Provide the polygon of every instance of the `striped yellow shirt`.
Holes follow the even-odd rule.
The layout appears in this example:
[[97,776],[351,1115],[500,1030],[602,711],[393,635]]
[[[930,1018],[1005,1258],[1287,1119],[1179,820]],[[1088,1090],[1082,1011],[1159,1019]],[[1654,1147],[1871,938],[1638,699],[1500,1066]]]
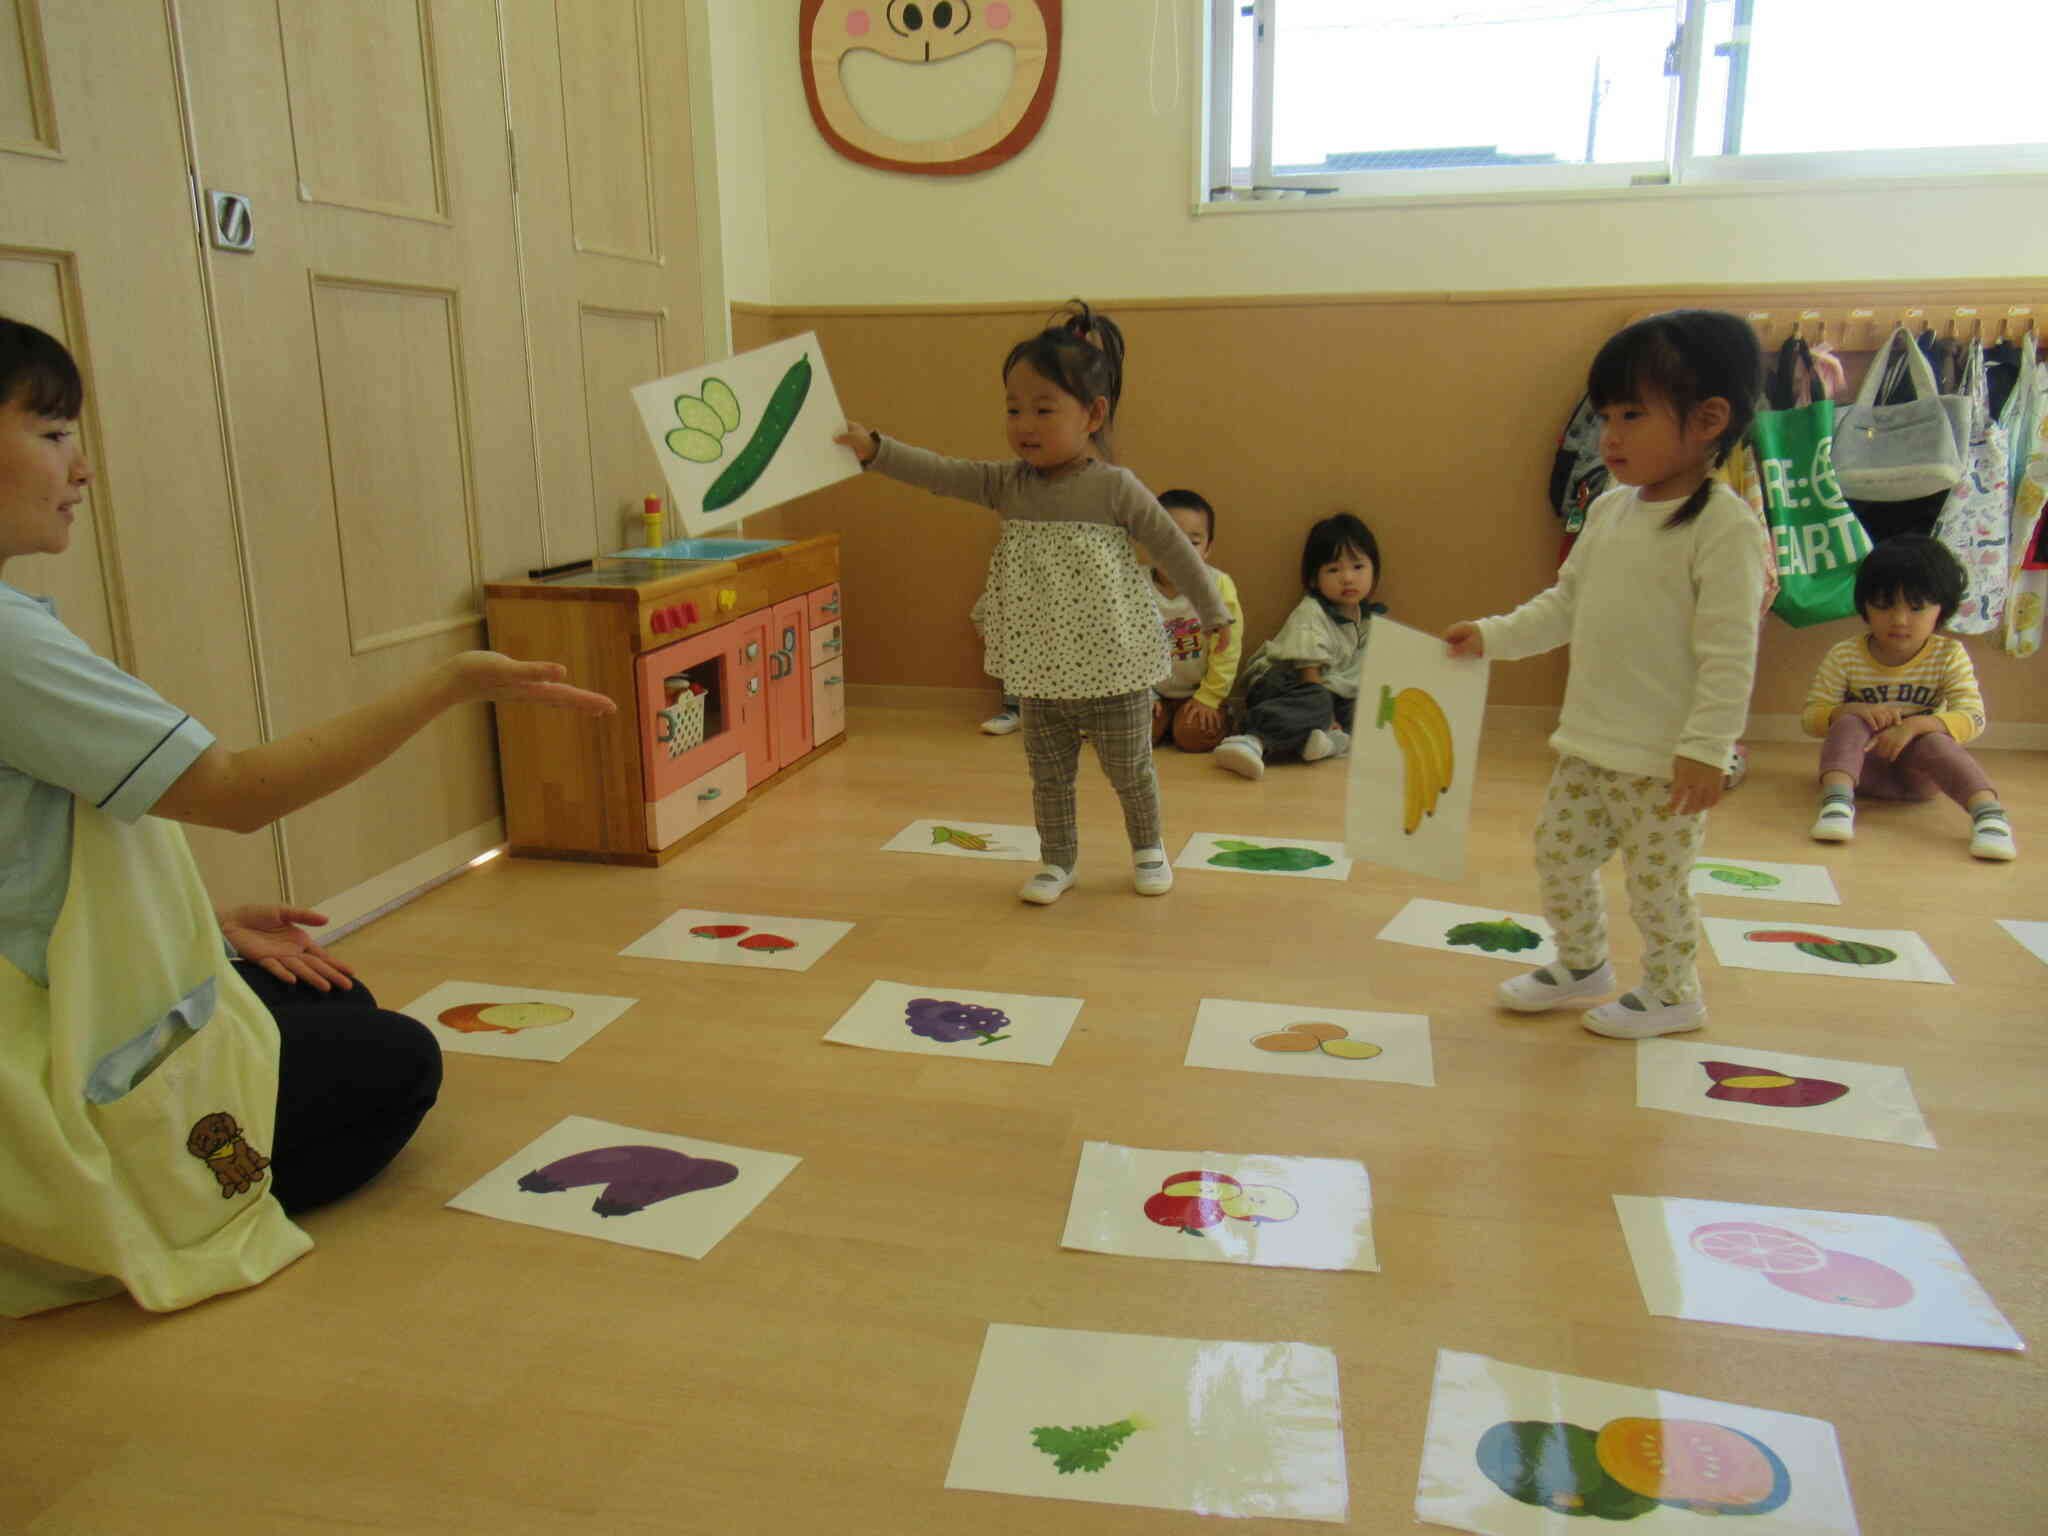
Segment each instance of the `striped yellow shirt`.
[[1983,703],[1969,654],[1959,640],[1940,634],[1932,635],[1916,656],[1900,667],[1885,667],[1869,655],[1868,634],[1837,643],[1827,652],[1811,684],[1802,715],[1802,727],[1810,736],[1826,736],[1832,711],[1845,703],[1898,704],[1905,714],[1933,713],[1957,742],[1967,742],[1981,733],[1985,723]]

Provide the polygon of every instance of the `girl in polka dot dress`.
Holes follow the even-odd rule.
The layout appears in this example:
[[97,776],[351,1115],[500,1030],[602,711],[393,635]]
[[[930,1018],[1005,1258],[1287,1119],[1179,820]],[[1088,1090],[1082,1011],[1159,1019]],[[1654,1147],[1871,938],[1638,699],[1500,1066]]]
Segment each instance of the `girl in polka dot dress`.
[[1164,633],[1136,545],[1143,544],[1178,589],[1189,596],[1216,647],[1227,641],[1231,620],[1208,569],[1156,499],[1131,472],[1110,463],[1107,439],[1121,394],[1124,342],[1118,326],[1076,300],[1056,323],[1011,349],[1003,366],[1008,442],[1016,458],[998,462],[948,458],[889,439],[851,421],[840,438],[867,466],[927,491],[992,508],[1003,521],[979,611],[986,649],[985,670],[1019,698],[1043,865],[1019,890],[1025,901],[1049,905],[1072,884],[1078,856],[1076,784],[1080,740],[1086,734],[1120,799],[1133,852],[1133,887],[1143,895],[1164,894],[1173,884],[1161,833],[1157,781],[1151,755],[1151,688],[1170,669]]

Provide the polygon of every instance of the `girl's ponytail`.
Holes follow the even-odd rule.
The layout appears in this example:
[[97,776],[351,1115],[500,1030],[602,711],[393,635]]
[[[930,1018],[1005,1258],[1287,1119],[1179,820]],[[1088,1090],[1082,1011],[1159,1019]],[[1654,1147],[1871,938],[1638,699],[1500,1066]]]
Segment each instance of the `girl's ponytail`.
[[1122,391],[1125,345],[1123,334],[1115,322],[1077,298],[1038,334],[1012,347],[1001,370],[1005,379],[1016,365],[1024,363],[1088,407],[1097,397],[1106,400],[1108,408],[1103,425],[1092,438],[1104,458],[1113,458],[1109,441]]

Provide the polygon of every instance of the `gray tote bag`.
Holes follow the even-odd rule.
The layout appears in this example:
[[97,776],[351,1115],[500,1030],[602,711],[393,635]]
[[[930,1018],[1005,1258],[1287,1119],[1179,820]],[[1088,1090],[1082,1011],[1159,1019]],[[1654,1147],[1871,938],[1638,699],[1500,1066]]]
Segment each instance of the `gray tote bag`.
[[[1931,366],[1905,329],[1900,327],[1872,360],[1855,402],[1837,422],[1831,452],[1837,483],[1845,496],[1869,501],[1900,501],[1947,491],[1964,477],[1963,443],[1967,440],[1968,401],[1959,396],[1951,400],[1939,395]],[[1889,362],[1895,349],[1903,353],[1902,364],[1912,388],[1912,396],[1889,405],[1877,403],[1888,395],[1887,379],[1896,379],[1900,362]]]

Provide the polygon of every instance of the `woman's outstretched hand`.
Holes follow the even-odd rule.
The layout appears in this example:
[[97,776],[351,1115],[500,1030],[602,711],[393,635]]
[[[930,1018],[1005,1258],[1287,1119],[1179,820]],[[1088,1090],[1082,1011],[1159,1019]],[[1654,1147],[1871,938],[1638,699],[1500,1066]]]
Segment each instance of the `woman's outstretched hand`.
[[844,431],[836,435],[834,441],[853,450],[863,466],[870,464],[878,453],[879,439],[876,433],[856,422],[849,420]]
[[324,915],[310,909],[273,905],[249,905],[224,910],[216,915],[224,938],[242,960],[253,963],[289,985],[303,982],[321,992],[353,989],[352,968],[325,951],[301,925],[322,926],[328,921]]
[[565,708],[594,716],[614,713],[618,705],[609,697],[562,682],[568,670],[560,663],[520,660],[492,651],[472,651],[459,654],[445,664],[451,670],[453,686],[463,700],[524,701]]

